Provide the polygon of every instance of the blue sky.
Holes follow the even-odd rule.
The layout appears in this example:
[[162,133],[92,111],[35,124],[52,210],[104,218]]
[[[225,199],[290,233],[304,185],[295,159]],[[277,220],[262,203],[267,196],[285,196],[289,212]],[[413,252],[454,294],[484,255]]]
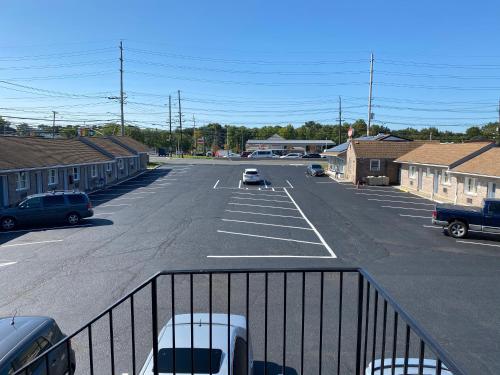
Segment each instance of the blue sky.
[[13,117],[50,118],[53,109],[64,122],[118,119],[119,104],[106,98],[119,94],[118,43],[123,39],[125,59],[126,120],[141,126],[162,126],[166,123],[168,95],[175,96],[181,90],[184,122],[191,127],[193,114],[199,125],[214,121],[226,124],[242,124],[250,126],[284,123],[300,124],[309,119],[329,124],[338,122],[338,95],[342,96],[345,120],[367,119],[367,105],[370,51],[375,55],[374,90],[374,122],[394,128],[434,126],[462,131],[467,124],[481,124],[496,120],[500,86],[500,53],[497,46],[500,33],[500,3],[493,1],[470,2],[445,0],[412,2],[404,1],[229,1],[125,1],[121,3],[89,0],[84,2],[70,1],[3,1],[0,49],[0,114]]

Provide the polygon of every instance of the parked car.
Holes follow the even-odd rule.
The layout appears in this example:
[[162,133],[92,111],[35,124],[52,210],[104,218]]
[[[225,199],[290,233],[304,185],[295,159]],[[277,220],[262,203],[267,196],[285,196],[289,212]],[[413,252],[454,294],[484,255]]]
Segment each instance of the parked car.
[[[382,360],[377,359],[366,368],[365,375],[406,375],[419,374],[419,358],[408,358],[406,363],[408,369],[405,373],[405,358],[396,358],[394,362],[394,372],[392,371],[393,363],[392,358],[385,358],[383,364],[383,368],[381,368]],[[438,375],[437,366],[437,361],[433,359],[423,359],[423,375]],[[444,364],[442,363],[440,375],[453,375]]]
[[285,159],[297,159],[302,157],[302,154],[298,153],[290,153],[283,156],[280,156],[280,158]]
[[17,225],[51,222],[65,222],[70,225],[75,225],[79,223],[81,219],[93,216],[93,212],[92,205],[88,196],[82,192],[52,192],[50,193],[38,194],[29,196],[19,203],[17,206],[0,210],[0,227],[4,230],[13,230]]
[[[32,316],[20,316],[16,317],[8,317],[0,318],[0,375],[6,375],[11,374],[18,370],[52,347],[55,344],[66,337],[59,328],[54,319],[48,317]],[[48,371],[52,375],[74,374],[76,366],[75,358],[75,354],[70,345],[69,350],[69,362],[68,359],[68,349],[66,345],[61,345],[48,354]],[[27,374],[47,374],[46,362],[42,357],[28,367]],[[70,367],[68,372],[68,362]]]
[[439,226],[446,227],[450,235],[455,238],[463,238],[467,236],[469,230],[488,233],[500,234],[500,199],[490,198],[484,200],[482,208],[471,207],[467,206],[460,206],[448,204],[438,204],[433,212],[432,223]]
[[309,164],[306,170],[306,174],[312,176],[323,176],[325,173],[323,167],[319,164]]
[[211,151],[207,151],[206,154],[207,157],[213,157],[213,152]]
[[[212,326],[210,327],[210,316],[205,313],[195,313],[191,324],[191,314],[175,315],[175,325],[171,318],[160,332],[158,338],[158,373],[169,374],[175,373],[180,374],[198,374],[241,375],[253,374],[253,355],[251,343],[246,341],[247,336],[245,316],[230,314],[229,331],[230,341],[228,346],[228,314],[212,314]],[[149,375],[153,373],[153,350],[149,355],[139,374],[144,375]],[[212,331],[212,349],[210,352],[210,328]],[[193,331],[193,342],[191,351],[191,327]],[[175,350],[172,344],[175,331]],[[193,369],[191,365],[191,356],[193,356]],[[173,358],[175,352],[175,370]],[[247,344],[248,346],[248,362],[247,359]],[[230,366],[230,371],[228,371],[228,362]]]
[[240,156],[242,158],[246,158],[253,152],[249,151],[245,151],[241,153]]
[[251,183],[260,183],[262,180],[257,169],[253,168],[249,168],[245,169],[242,176],[242,180],[244,184]]
[[248,158],[279,158],[279,156],[274,154],[271,150],[257,150],[248,155]]
[[302,158],[310,159],[312,158],[316,159],[314,158],[324,158],[324,157],[317,153],[308,153],[310,154],[306,154],[302,155]]

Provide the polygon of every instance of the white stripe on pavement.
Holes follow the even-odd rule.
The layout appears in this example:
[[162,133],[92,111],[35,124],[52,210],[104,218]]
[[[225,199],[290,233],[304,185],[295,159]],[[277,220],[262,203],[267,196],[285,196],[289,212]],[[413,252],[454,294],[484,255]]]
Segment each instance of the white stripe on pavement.
[[103,205],[98,207],[114,207],[127,206],[131,206],[131,204],[111,204],[107,205]]
[[292,210],[296,211],[298,210],[294,208],[280,207],[276,206],[258,205],[242,203],[236,203],[230,202],[229,205],[249,206],[252,207],[271,208],[277,209]]
[[32,245],[39,244],[52,243],[59,242],[63,242],[63,240],[61,239],[59,240],[54,240],[38,241],[32,242],[18,243],[5,245],[1,245],[0,248],[5,248],[9,247],[22,246]]
[[2,267],[12,265],[18,263],[14,261],[15,262],[8,262],[0,263],[0,267]]
[[77,228],[93,226],[93,224],[81,224],[83,225],[65,226],[51,227],[37,228],[27,229],[8,231],[3,231],[5,232],[0,231],[0,234],[21,233],[19,232],[35,232],[47,230],[64,229],[73,228]]
[[303,220],[303,217],[299,216],[282,215],[276,214],[261,213],[244,211],[232,210],[224,210],[227,212],[235,213],[239,213],[255,215],[268,216],[277,217],[290,218],[299,219]]
[[420,218],[427,219],[431,219],[431,217],[429,216],[421,216],[413,215],[403,214],[399,214],[399,216],[405,217]]
[[332,259],[332,257],[330,256],[317,256],[297,255],[207,255],[207,258],[296,258],[317,259]]
[[287,180],[286,181],[290,188],[294,188],[292,184]]
[[245,233],[227,231],[221,230],[217,230],[218,233],[222,233],[236,235],[252,237],[270,239],[285,241],[303,243],[307,244],[320,245],[324,245],[320,242],[315,242],[298,240],[286,238],[276,237],[258,235]]
[[400,199],[409,199],[422,200],[426,200],[428,199],[414,196],[390,195],[391,194],[384,194],[366,193],[354,193],[357,195],[373,196],[388,197],[392,197]]
[[366,200],[371,201],[385,202],[396,203],[400,203],[416,205],[424,205],[433,206],[436,204],[432,203],[427,203],[413,202],[403,201],[391,200],[387,200],[375,198],[369,198]]
[[500,247],[500,244],[490,244],[477,242],[461,240],[456,240],[456,242],[469,244],[478,245],[494,247]]
[[274,194],[258,193],[259,194],[250,193],[234,192],[233,194],[243,195],[260,196],[277,197],[287,197],[287,195],[278,194]]
[[256,198],[238,197],[230,197],[230,199],[248,200],[255,201],[263,201],[270,202],[287,203],[292,203],[292,202],[284,200],[276,200],[268,199]]
[[309,225],[313,230],[323,245],[328,251],[330,254],[332,258],[337,258],[336,254],[333,251],[316,228],[314,226],[305,215],[297,204],[292,197],[286,188],[284,188],[284,190],[287,195],[297,208],[297,209],[304,219]]
[[420,208],[409,208],[405,207],[391,206],[380,206],[384,208],[399,209],[408,210],[425,211],[434,211],[432,210]]
[[218,185],[220,180],[217,180],[217,181],[213,187],[213,189],[216,189],[217,185]]
[[306,230],[314,230],[310,228],[293,226],[276,224],[266,223],[257,222],[247,221],[238,220],[228,219],[220,219],[223,221],[229,222],[233,222],[249,224],[261,225],[268,226],[280,227],[297,229]]

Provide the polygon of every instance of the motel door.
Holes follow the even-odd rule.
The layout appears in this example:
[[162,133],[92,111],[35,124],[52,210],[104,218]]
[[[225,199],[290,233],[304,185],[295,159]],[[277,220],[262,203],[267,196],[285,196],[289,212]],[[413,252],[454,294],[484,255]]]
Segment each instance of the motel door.
[[42,172],[37,172],[35,173],[36,187],[36,192],[39,193],[43,193],[43,185]]
[[436,170],[434,171],[433,182],[433,192],[434,194],[438,193],[439,181],[439,174],[438,170]]
[[495,198],[496,196],[496,183],[492,182],[488,182],[488,186],[487,195],[488,198]]
[[0,208],[5,207],[8,205],[7,190],[7,177],[5,176],[0,176]]
[[422,190],[423,185],[423,181],[422,176],[423,178],[423,169],[421,168],[419,168],[418,175],[418,190]]

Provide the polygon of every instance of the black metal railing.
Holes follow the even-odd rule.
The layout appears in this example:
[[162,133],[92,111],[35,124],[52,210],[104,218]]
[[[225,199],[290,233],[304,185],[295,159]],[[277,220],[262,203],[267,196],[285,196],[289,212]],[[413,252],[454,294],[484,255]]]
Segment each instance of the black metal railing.
[[[216,313],[227,314],[227,348],[232,348],[230,331],[232,314],[243,315],[246,320],[245,340],[247,344],[245,350],[246,364],[253,354],[253,373],[269,375],[339,374],[395,374],[398,368],[406,374],[411,366],[419,375],[432,366],[435,375],[448,374],[460,375],[465,374],[443,350],[393,299],[368,273],[359,268],[338,268],[298,269],[167,271],[158,273],[111,306],[82,327],[19,370],[14,374],[31,374],[34,366],[44,362],[46,375],[51,375],[49,361],[51,353],[64,347],[67,353],[67,368],[71,368],[70,351],[75,350],[76,374],[139,374],[148,356],[152,353],[152,373],[157,374],[159,355],[159,334],[169,320],[172,324],[172,373],[176,371],[176,345],[184,338],[176,337],[175,320],[181,313],[190,315],[191,372],[195,372],[196,365],[192,347],[196,345],[194,313],[208,313],[209,370],[212,375],[212,345],[218,338],[214,337],[212,316]],[[227,369],[221,369],[221,373],[241,375],[231,368],[231,361],[227,360]],[[250,366],[246,366],[245,372],[250,372]]]

